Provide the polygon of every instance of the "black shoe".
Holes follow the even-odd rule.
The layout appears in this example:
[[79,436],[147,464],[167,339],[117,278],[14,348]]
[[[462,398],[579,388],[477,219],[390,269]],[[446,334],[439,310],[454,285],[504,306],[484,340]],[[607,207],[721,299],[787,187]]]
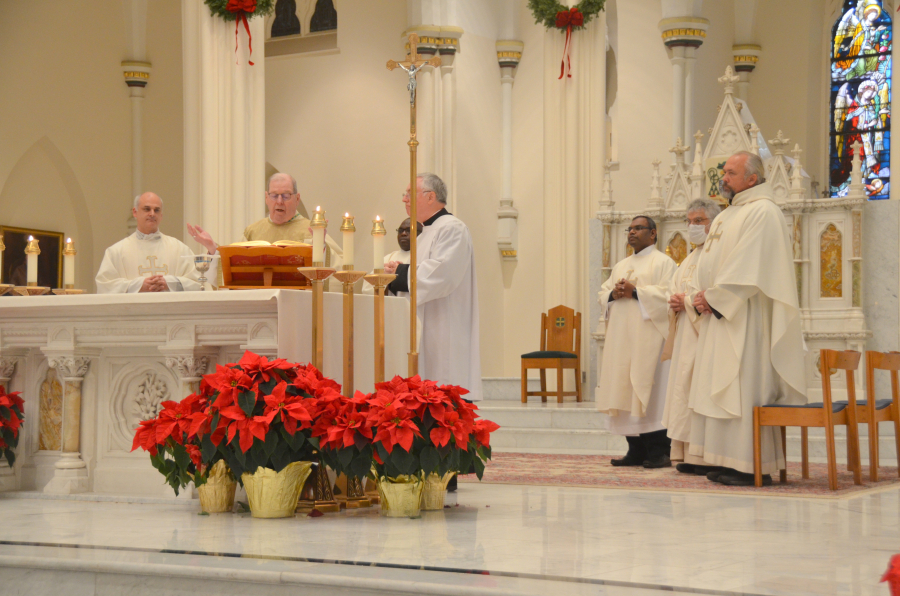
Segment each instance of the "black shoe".
[[447,492],[456,492],[457,490],[458,485],[457,480],[457,475],[455,475],[448,481],[447,488]]
[[642,464],[644,468],[651,469],[662,468],[667,467],[671,467],[671,461],[669,455],[663,455],[651,459],[645,460]]
[[[755,486],[755,481],[754,474],[743,473],[734,471],[729,473],[720,475],[717,481],[722,484],[728,486]],[[763,486],[768,486],[772,485],[772,476],[767,474],[762,476]]]
[[699,475],[700,473],[697,469],[703,467],[692,464],[686,463],[679,463],[675,465],[677,472],[687,474],[695,474]]
[[635,456],[629,452],[625,457],[618,459],[612,459],[610,463],[614,466],[619,467],[630,466],[639,467],[644,465],[644,458],[639,456]]
[[725,474],[739,473],[735,470],[727,468],[716,468],[715,470],[711,471],[706,474],[707,479],[714,482],[720,482],[719,478]]

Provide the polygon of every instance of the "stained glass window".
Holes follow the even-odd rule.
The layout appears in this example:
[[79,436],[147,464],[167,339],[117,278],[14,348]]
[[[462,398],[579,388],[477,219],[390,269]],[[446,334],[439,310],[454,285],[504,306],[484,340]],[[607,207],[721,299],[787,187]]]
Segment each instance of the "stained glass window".
[[834,25],[831,64],[830,143],[830,190],[832,196],[845,196],[849,189],[854,144],[859,143],[863,183],[870,199],[885,199],[889,197],[890,179],[890,116],[891,94],[891,19],[888,11],[883,10],[881,0],[844,0],[841,14]]

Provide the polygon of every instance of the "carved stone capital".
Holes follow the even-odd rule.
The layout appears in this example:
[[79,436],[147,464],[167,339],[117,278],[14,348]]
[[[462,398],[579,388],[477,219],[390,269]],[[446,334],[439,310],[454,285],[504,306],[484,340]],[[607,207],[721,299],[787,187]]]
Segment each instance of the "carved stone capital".
[[90,362],[90,357],[84,356],[53,356],[48,359],[49,367],[56,368],[61,378],[68,380],[81,380],[87,372]]
[[17,361],[17,359],[13,358],[0,357],[0,382],[10,380],[14,373]]
[[166,366],[175,372],[180,379],[196,379],[201,377],[206,373],[209,363],[209,357],[205,355],[200,356],[166,356]]

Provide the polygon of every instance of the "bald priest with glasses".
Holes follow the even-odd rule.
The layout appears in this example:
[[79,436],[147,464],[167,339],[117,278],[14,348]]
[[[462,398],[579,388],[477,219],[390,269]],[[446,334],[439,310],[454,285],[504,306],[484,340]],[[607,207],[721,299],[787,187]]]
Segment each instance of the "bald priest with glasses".
[[600,292],[601,315],[606,319],[606,330],[599,382],[595,396],[598,409],[610,415],[609,429],[612,433],[626,436],[629,450],[624,458],[610,460],[613,466],[642,466],[646,468],[670,467],[670,441],[662,424],[668,375],[669,361],[661,362],[660,357],[669,330],[667,294],[669,284],[677,268],[675,261],[656,248],[657,234],[656,224],[649,216],[638,216],[633,219],[628,229],[628,243],[634,253],[615,265]]
[[[310,220],[302,215],[298,209],[301,203],[296,181],[291,175],[284,173],[276,173],[269,178],[265,195],[265,200],[268,211],[268,216],[248,226],[244,232],[244,241],[263,241],[271,243],[286,240],[312,244],[312,235],[310,229]],[[342,249],[327,233],[324,260],[325,266],[339,268],[342,263]],[[187,224],[188,230],[192,237],[213,255],[219,247],[210,234],[198,226]]]

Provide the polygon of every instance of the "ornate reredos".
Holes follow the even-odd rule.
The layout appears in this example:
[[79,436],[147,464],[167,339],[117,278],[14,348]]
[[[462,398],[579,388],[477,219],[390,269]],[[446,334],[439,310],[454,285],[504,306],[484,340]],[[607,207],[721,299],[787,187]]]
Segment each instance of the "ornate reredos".
[[[738,108],[733,96],[734,85],[738,80],[729,64],[724,75],[717,80],[724,85],[725,95],[715,123],[708,142],[703,153],[703,169],[706,173],[710,168],[723,161],[738,151],[751,151],[751,145]],[[709,176],[705,174],[702,188],[704,196],[708,194],[709,188]]]

